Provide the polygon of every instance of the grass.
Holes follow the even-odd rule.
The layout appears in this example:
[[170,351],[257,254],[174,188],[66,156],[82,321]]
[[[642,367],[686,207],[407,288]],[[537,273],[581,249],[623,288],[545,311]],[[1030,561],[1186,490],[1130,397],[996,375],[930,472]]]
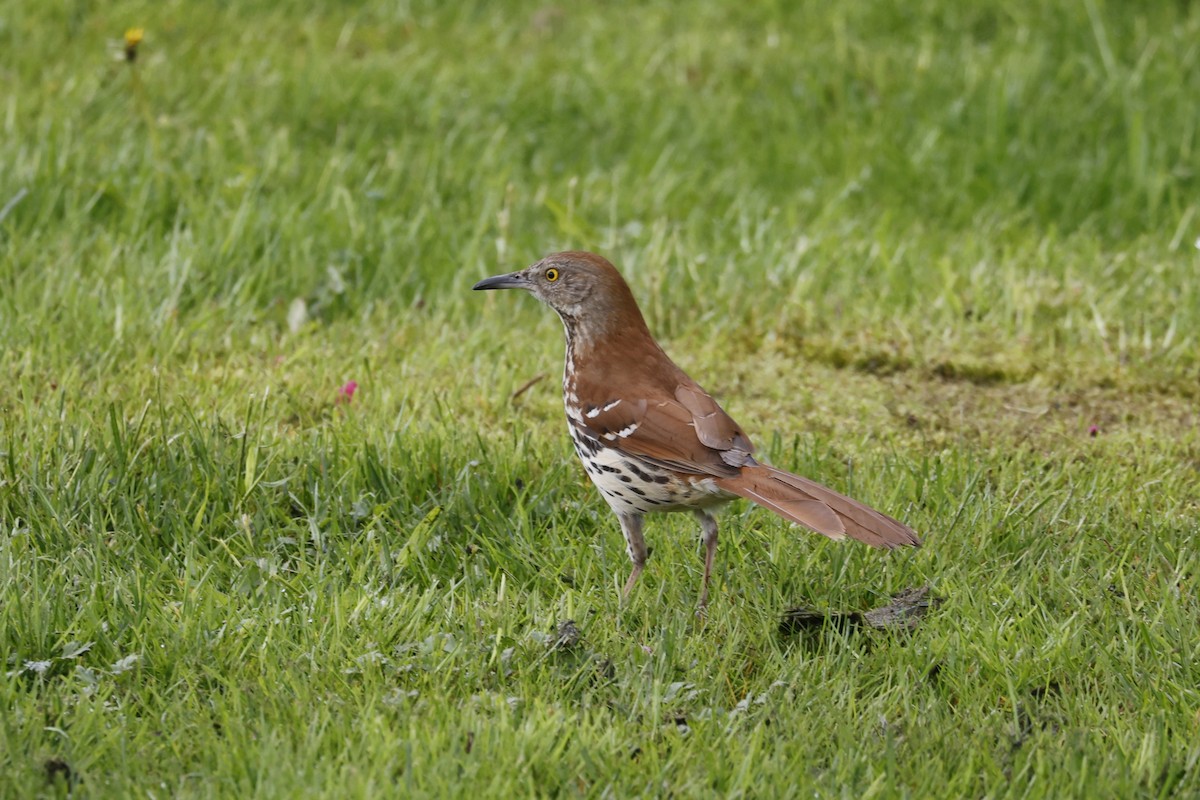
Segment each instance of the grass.
[[[482,4],[18,4],[1,13],[0,368],[9,379],[0,410],[0,780],[7,796],[449,796],[1188,797],[1200,792],[1200,602],[1197,598],[1200,477],[1197,212],[1200,12],[1185,4],[914,3]],[[557,394],[562,336],[551,314],[525,297],[472,295],[470,283],[568,246],[603,251],[623,268],[664,346],[741,421],[772,460],[886,508],[923,532],[924,549],[888,555],[826,542],[743,505],[725,514],[712,611],[703,627],[692,617],[701,564],[690,518],[651,520],[652,560],[630,605],[617,603],[627,566],[615,521],[573,460]],[[864,609],[924,583],[945,600],[912,634],[829,627],[793,637],[777,632],[785,608]],[[134,67],[112,57],[124,29],[147,29]],[[567,618],[583,635],[573,648],[550,647]]]

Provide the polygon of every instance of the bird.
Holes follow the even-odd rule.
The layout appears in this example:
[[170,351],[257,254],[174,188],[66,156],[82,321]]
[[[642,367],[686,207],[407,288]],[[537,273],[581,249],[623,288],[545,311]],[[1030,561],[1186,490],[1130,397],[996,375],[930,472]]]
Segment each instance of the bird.
[[849,537],[883,549],[921,545],[917,534],[902,522],[816,482],[758,461],[751,439],[702,387],[675,364],[653,337],[626,281],[608,260],[591,252],[569,251],[550,254],[525,269],[487,278],[474,284],[473,290],[521,289],[555,310],[563,323],[566,345],[562,389],[570,439],[589,477],[618,519],[633,568],[622,590],[622,602],[626,602],[647,562],[648,550],[643,533],[644,515],[659,512],[692,511],[699,522],[705,551],[702,585],[697,612],[706,613],[719,529],[713,509],[740,497],[835,540]]

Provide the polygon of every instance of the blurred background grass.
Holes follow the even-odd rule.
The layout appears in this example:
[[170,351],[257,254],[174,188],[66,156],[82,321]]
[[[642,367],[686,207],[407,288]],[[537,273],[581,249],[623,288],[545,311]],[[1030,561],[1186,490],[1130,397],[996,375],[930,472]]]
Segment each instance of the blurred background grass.
[[[1185,796],[1197,786],[1197,432],[1199,13],[1191,3],[916,2],[899,3],[215,3],[7,4],[0,13],[0,365],[9,387],[0,400],[0,701],[0,769],[15,793],[238,795],[644,794],[926,796]],[[630,609],[615,602],[626,568],[615,524],[572,460],[557,393],[562,337],[550,313],[524,298],[471,295],[472,282],[566,247],[598,250],[622,267],[667,350],[725,403],[775,460],[903,515],[929,540],[922,552],[892,557],[821,543],[756,512],[729,514],[713,617],[703,631],[691,619],[699,568],[689,519],[651,524],[657,554]],[[910,640],[828,630],[801,645],[773,634],[788,604],[860,609],[926,581],[949,603]],[[570,616],[585,630],[581,652],[547,653],[546,633]],[[128,27],[147,31],[132,65],[121,58]]]
[[[438,317],[479,320],[479,302],[460,291],[471,279],[566,246],[602,249],[628,271],[662,333],[683,338],[738,329],[750,340],[774,333],[809,341],[811,353],[899,357],[902,364],[975,359],[1022,377],[1043,371],[1137,376],[1156,384],[1196,385],[1196,58],[1191,43],[1197,22],[1186,4],[975,4],[928,3],[688,5],[606,3],[587,10],[537,4],[209,5],[14,6],[0,30],[8,55],[3,155],[5,200],[28,190],[5,219],[4,339],[42,361],[73,366],[79,353],[99,373],[193,347],[208,351],[223,332],[278,331],[293,298],[308,298],[325,323],[377,312],[401,319],[421,300],[433,300]],[[144,91],[137,93],[111,42],[132,19],[151,30],[137,65]]]

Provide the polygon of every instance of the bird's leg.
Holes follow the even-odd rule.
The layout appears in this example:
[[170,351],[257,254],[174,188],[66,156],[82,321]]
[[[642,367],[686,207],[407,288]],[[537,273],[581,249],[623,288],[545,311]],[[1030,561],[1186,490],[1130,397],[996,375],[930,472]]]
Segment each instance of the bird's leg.
[[698,613],[702,615],[706,612],[711,573],[716,551],[718,538],[718,524],[716,518],[711,514],[703,510],[696,510],[696,514],[701,526],[705,548],[705,559],[702,590],[700,595]]
[[622,601],[627,600],[632,589],[643,569],[647,558],[648,550],[642,532],[643,517],[639,514],[617,514],[627,546],[627,552],[633,564],[633,569],[622,591]]

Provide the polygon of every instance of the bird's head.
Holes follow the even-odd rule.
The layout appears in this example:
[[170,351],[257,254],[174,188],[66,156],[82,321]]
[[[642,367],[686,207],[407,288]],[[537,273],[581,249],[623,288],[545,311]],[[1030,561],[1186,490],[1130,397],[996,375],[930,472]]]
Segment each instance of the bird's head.
[[641,317],[627,284],[612,264],[600,256],[588,252],[570,251],[550,254],[524,270],[488,278],[475,284],[473,288],[477,290],[518,288],[526,290],[556,311],[565,322],[586,321],[594,325],[611,320],[615,322],[632,311],[640,323]]

